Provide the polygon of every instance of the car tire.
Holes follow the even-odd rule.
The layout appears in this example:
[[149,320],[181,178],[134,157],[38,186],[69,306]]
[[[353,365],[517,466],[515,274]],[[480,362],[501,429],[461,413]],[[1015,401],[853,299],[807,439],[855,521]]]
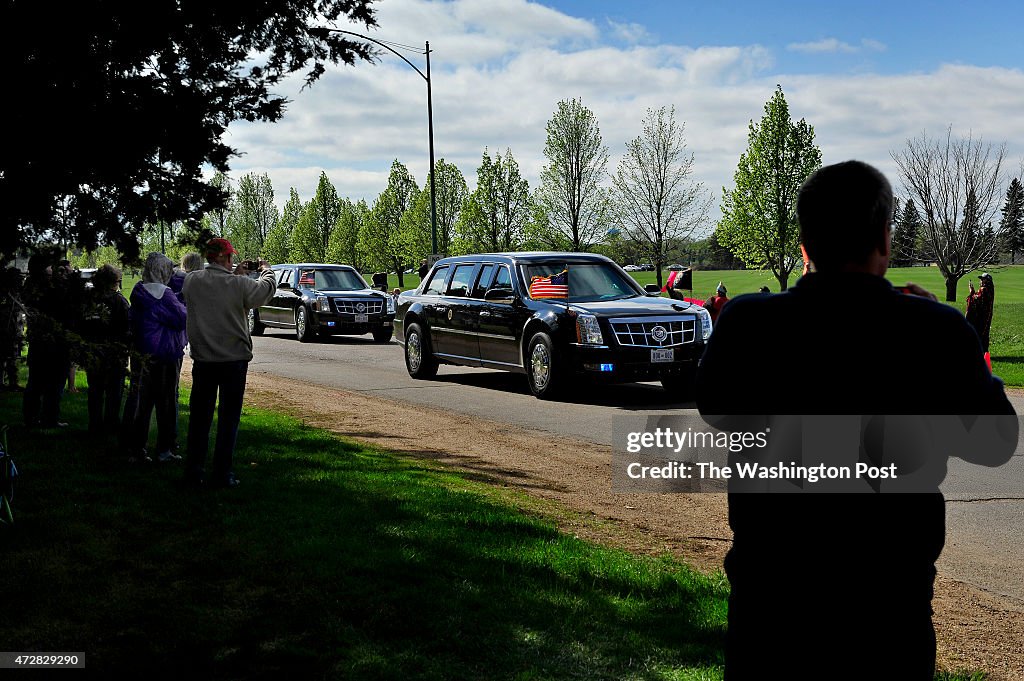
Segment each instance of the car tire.
[[372,333],[374,341],[381,344],[389,343],[393,336],[393,327],[382,327],[373,330]]
[[260,320],[258,310],[254,309],[250,309],[248,313],[248,325],[250,336],[257,336],[262,335],[266,327]]
[[316,338],[316,331],[309,322],[308,313],[304,306],[300,305],[296,310],[295,315],[296,338],[301,342],[310,342]]
[[663,377],[661,381],[663,388],[670,394],[672,401],[692,401],[696,395],[696,368],[695,367],[685,370],[679,374]]
[[438,361],[433,355],[430,340],[420,325],[415,322],[407,326],[405,332],[405,359],[408,372],[413,379],[430,379],[437,375]]
[[554,344],[550,336],[544,332],[538,332],[530,338],[527,347],[526,359],[527,377],[531,392],[539,399],[553,399],[562,393],[564,378],[564,370],[561,364],[561,358],[555,350]]

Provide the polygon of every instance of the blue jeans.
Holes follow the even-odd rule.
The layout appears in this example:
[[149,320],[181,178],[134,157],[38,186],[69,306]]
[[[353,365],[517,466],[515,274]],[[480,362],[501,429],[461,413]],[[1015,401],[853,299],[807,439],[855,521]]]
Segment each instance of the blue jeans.
[[193,361],[188,438],[188,448],[185,473],[188,479],[202,479],[215,405],[218,421],[213,460],[212,480],[217,483],[225,482],[232,475],[232,460],[241,413],[248,365],[248,361],[222,362]]

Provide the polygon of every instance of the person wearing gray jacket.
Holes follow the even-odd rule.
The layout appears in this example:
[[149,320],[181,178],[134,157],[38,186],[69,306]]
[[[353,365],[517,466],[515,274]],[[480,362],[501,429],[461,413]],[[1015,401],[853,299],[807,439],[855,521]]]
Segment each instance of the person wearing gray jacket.
[[239,481],[232,470],[232,460],[241,414],[248,364],[253,355],[247,317],[248,310],[269,303],[276,290],[274,273],[266,261],[261,261],[258,280],[247,276],[250,272],[242,265],[232,268],[232,258],[237,252],[226,238],[213,238],[206,245],[207,264],[204,269],[188,273],[183,284],[182,291],[187,310],[187,332],[193,364],[185,480],[186,484],[202,484],[215,405],[218,419],[210,484],[217,487],[236,487]]

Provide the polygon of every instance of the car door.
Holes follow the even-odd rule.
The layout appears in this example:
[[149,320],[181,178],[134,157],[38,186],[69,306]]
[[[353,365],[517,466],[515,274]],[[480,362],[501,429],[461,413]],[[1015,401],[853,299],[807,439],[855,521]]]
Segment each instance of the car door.
[[478,268],[478,263],[455,264],[445,293],[444,300],[446,307],[445,318],[439,321],[432,336],[436,353],[461,364],[479,365],[479,351],[477,339],[478,313],[478,306],[482,301],[473,300],[470,295]]
[[[260,317],[262,321],[277,324],[282,323],[282,316],[281,309],[283,304],[282,297],[282,289],[276,288],[274,295],[268,303],[260,308]],[[281,281],[288,281],[293,270],[290,268],[282,268],[275,271],[275,284],[279,286]]]
[[506,369],[522,367],[519,335],[525,323],[527,311],[515,304],[518,295],[508,264],[496,264],[492,280],[486,284],[487,288],[478,308],[478,333],[481,362],[483,366]]
[[[445,333],[444,329],[448,326],[447,314],[448,306],[444,295],[446,291],[447,279],[452,267],[448,265],[442,265],[435,268],[423,286],[421,295],[422,303],[421,314],[428,328],[434,353],[438,353],[437,339]],[[440,327],[442,331],[436,331]]]

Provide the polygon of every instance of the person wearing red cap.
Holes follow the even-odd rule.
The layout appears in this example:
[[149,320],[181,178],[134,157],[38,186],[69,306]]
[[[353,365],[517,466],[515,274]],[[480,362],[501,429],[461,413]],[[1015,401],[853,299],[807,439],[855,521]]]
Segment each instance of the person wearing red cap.
[[182,289],[187,311],[187,331],[193,363],[189,426],[185,478],[187,484],[202,484],[214,411],[219,395],[218,422],[210,484],[221,487],[235,487],[239,482],[232,470],[232,459],[240,418],[248,365],[253,356],[247,318],[248,310],[269,303],[276,290],[274,275],[267,261],[260,261],[259,279],[248,278],[248,270],[242,265],[232,269],[232,256],[238,253],[226,238],[213,238],[206,244],[207,267],[187,274]]

